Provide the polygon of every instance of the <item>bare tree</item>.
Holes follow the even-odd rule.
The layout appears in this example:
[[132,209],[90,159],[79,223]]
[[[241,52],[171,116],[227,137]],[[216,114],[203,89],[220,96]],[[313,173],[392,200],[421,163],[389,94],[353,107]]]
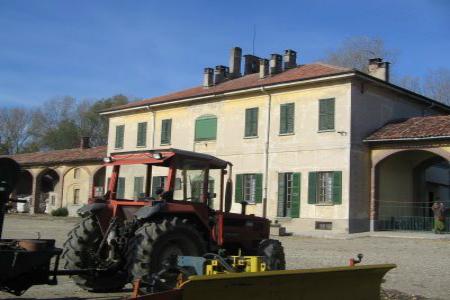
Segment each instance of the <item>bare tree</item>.
[[438,69],[429,71],[425,77],[424,82],[425,94],[433,99],[446,104],[450,106],[450,69],[442,68]]
[[423,84],[421,78],[419,77],[411,76],[407,75],[400,78],[401,79],[394,80],[394,83],[402,87],[412,91],[416,93],[422,94],[423,92]]
[[379,38],[373,38],[365,36],[356,36],[345,39],[340,47],[334,50],[328,52],[326,56],[323,60],[328,63],[331,64],[344,67],[357,69],[367,73],[368,59],[379,57],[391,62],[391,63],[395,61],[396,51],[387,49],[383,40]]
[[30,111],[26,109],[22,108],[4,108],[0,110],[0,134],[2,146],[2,150],[8,154],[14,154],[18,153],[22,151],[25,145],[30,139],[30,127],[29,127],[31,116]]

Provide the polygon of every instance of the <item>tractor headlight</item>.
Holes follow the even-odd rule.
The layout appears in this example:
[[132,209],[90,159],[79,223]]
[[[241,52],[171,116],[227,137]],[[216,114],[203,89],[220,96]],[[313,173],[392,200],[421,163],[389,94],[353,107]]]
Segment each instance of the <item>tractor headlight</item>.
[[103,161],[106,163],[111,163],[112,162],[112,158],[110,157],[107,157],[103,158]]
[[161,153],[154,153],[153,155],[153,159],[154,158],[158,160],[159,160],[163,157]]

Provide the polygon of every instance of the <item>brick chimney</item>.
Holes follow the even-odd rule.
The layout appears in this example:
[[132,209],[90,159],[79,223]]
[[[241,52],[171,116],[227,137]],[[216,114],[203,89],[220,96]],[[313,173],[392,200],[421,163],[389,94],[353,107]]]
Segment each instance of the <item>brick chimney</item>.
[[379,79],[389,82],[390,76],[389,65],[391,64],[388,62],[383,62],[383,58],[371,58],[373,59],[369,59],[368,70],[368,74]]
[[291,49],[286,49],[288,50],[285,50],[283,59],[284,61],[284,69],[287,70],[293,68],[294,68],[297,66],[297,62],[296,61],[297,55],[296,51],[295,51]]
[[246,54],[248,55],[244,55],[244,75],[252,74],[254,73],[258,73],[259,71],[259,62],[260,58],[254,55]]
[[226,67],[222,65],[219,65],[215,67],[214,74],[214,84],[216,85],[226,80],[228,76],[228,67]]
[[269,73],[269,60],[267,59],[260,59],[259,74],[259,76],[261,79],[267,77],[267,76]]
[[278,73],[282,72],[282,56],[279,54],[271,54],[271,56],[269,66],[269,71],[270,75],[278,74]]
[[209,68],[204,68],[203,85],[205,87],[209,87],[214,85],[214,71],[213,69],[208,67]]
[[89,137],[86,136],[81,138],[80,147],[82,149],[86,149],[90,148],[90,137]]
[[241,76],[241,67],[242,49],[239,47],[233,47],[230,52],[229,71],[229,78],[232,79],[237,78]]

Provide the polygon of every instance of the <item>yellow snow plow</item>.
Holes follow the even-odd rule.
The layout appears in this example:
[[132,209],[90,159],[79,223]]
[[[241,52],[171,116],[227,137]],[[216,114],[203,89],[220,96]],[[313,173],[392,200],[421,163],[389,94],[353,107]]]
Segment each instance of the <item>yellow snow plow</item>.
[[[379,300],[381,284],[384,276],[390,269],[397,267],[393,264],[367,265],[326,268],[271,271],[266,271],[264,263],[260,257],[243,257],[235,256],[228,259],[231,263],[227,265],[224,259],[208,259],[192,257],[178,257],[178,264],[180,271],[177,288],[165,291],[143,295],[139,295],[139,282],[135,283],[133,299],[140,300],[237,300],[241,299],[250,300],[280,300],[300,299],[304,300],[311,299],[317,300],[324,299],[344,299]],[[192,273],[200,271],[202,265],[203,275],[194,275],[186,276],[186,270],[198,269]]]

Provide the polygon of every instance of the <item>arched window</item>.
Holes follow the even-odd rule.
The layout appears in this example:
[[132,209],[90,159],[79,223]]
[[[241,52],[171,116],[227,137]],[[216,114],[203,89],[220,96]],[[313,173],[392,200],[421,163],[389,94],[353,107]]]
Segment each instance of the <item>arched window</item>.
[[217,117],[214,115],[203,115],[196,119],[195,128],[195,141],[201,141],[216,140],[217,128]]

